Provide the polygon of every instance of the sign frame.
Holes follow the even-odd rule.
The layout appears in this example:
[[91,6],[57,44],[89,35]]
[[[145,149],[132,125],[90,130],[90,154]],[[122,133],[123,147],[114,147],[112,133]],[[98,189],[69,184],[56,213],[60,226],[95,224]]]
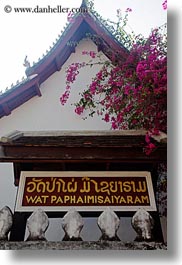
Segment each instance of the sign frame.
[[[75,209],[76,211],[83,212],[101,212],[108,208],[108,207],[112,210],[116,212],[129,212],[136,211],[140,208],[144,209],[147,211],[157,211],[154,193],[151,175],[151,173],[147,171],[21,171],[20,180],[18,189],[16,202],[15,209],[16,212],[30,212],[34,211],[39,208],[47,212],[66,212],[71,209]],[[108,178],[116,177],[120,178],[125,177],[145,177],[147,185],[150,205],[140,206],[135,205],[127,206],[107,206],[103,205],[91,206],[45,206],[47,205],[41,206],[22,206],[26,178],[29,177],[40,177],[38,178],[45,177],[43,178],[50,177],[62,177],[60,178],[69,177],[85,177],[83,176],[92,177],[103,177]]]

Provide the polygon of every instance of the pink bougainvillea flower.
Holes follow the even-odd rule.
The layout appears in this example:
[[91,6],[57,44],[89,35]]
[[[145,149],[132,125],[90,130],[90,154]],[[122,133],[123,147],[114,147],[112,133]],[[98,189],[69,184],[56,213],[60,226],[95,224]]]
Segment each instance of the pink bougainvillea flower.
[[148,133],[147,133],[145,137],[145,140],[148,145],[150,142],[150,137]]
[[[152,135],[160,135],[160,131],[156,128],[155,128],[151,130]],[[160,114],[159,117],[160,119]]]
[[130,86],[128,85],[127,84],[124,88],[124,93],[125,95],[129,95],[130,90]]
[[96,56],[96,52],[92,51],[90,51],[90,56],[93,58],[97,57]]
[[62,106],[63,104],[63,107],[66,103],[69,97],[70,91],[66,90],[68,91],[65,91],[64,95],[63,93],[61,97],[60,98],[60,102]]
[[132,12],[132,9],[131,8],[127,8],[125,12]]
[[152,143],[150,143],[149,146],[150,149],[153,149],[157,147]]
[[150,143],[146,146],[145,151],[146,155],[150,155],[156,148],[156,146],[152,143]]
[[92,58],[95,58],[96,56],[96,52],[94,51],[84,51],[86,50],[82,51],[82,55],[88,55]]
[[74,23],[75,19],[74,18],[74,13],[73,13],[70,11],[67,16],[67,21],[71,23]]
[[165,0],[162,5],[164,10],[167,10],[167,0]]
[[95,94],[97,85],[97,82],[93,81],[95,82],[92,82],[91,86],[90,84],[90,92],[91,94]]
[[102,119],[106,122],[110,122],[110,118],[108,113],[106,113],[104,118]]
[[84,50],[83,52],[82,50],[82,55],[88,55],[88,52]]
[[79,115],[81,115],[83,113],[84,109],[82,106],[77,106],[75,109],[75,113]]

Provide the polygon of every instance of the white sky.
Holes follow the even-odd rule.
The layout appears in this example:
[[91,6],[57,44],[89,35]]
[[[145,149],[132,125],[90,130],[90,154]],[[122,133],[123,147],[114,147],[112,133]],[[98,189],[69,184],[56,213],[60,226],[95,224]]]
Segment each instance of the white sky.
[[[35,14],[27,13],[16,13],[13,11],[7,14],[4,10],[4,6],[9,5],[13,8],[20,7],[28,7],[35,8],[38,4],[40,8],[49,5],[53,8],[60,4],[63,7],[80,7],[82,0],[36,0],[0,0],[0,36],[1,40],[0,45],[0,91],[5,89],[6,87],[10,87],[13,82],[15,84],[18,79],[20,80],[24,75],[25,68],[23,66],[23,62],[26,54],[31,64],[34,60],[36,62],[49,47],[54,42],[67,20],[67,14],[44,13],[44,14],[39,13]],[[116,10],[119,8],[125,11],[128,6],[133,10],[129,17],[129,25],[137,34],[141,33],[146,36],[152,30],[150,29],[161,25],[166,22],[167,12],[162,9],[163,0],[95,0],[95,9],[105,18],[116,19]]]

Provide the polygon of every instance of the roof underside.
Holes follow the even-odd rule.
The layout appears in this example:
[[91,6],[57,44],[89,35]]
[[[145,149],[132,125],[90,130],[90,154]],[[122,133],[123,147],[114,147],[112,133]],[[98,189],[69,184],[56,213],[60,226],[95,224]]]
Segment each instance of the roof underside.
[[13,110],[23,104],[30,99],[35,96],[42,96],[39,88],[42,83],[46,80],[54,73],[61,70],[62,65],[66,62],[70,55],[75,52],[75,47],[67,44],[71,42],[77,43],[84,38],[88,37],[88,34],[98,36],[98,38],[93,40],[98,47],[98,51],[102,50],[102,51],[108,58],[112,60],[113,53],[120,61],[125,60],[128,54],[128,51],[122,44],[118,42],[108,30],[94,15],[90,13],[82,14],[81,13],[75,17],[74,23],[70,23],[65,30],[56,43],[46,55],[34,65],[26,70],[27,79],[8,90],[4,94],[0,95],[0,119],[4,116],[10,115]]
[[143,149],[146,144],[145,140],[146,130],[125,130],[123,131],[41,131],[17,131],[0,138],[0,162],[14,162],[15,184],[17,186],[19,182],[20,172],[26,170],[56,171],[69,170],[101,170],[108,170],[114,166],[115,170],[121,169],[126,171],[137,170],[149,170],[149,164],[151,172],[153,166],[161,162],[166,162],[167,156],[166,136],[163,132],[156,138],[152,140],[157,146],[156,150],[148,156],[145,154]]
[[158,161],[166,159],[166,134],[161,133],[160,137],[153,139],[157,146],[157,149],[150,156],[146,156],[143,150],[146,144],[145,139],[146,130],[126,130],[122,131],[80,131],[70,132],[66,131],[34,132],[21,132],[17,131],[1,138],[0,141],[1,148],[0,153],[0,162],[35,161],[48,161],[49,163],[54,160],[59,161],[64,160],[91,160],[96,159],[123,160],[132,159],[136,160],[138,159],[148,161],[153,160]]

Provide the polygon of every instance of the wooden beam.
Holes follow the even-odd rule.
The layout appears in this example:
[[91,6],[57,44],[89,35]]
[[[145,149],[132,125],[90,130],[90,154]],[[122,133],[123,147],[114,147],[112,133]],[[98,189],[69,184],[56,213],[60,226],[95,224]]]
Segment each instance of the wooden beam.
[[4,102],[2,105],[3,110],[6,116],[10,115],[11,113],[11,111],[9,107],[7,102]]
[[145,131],[136,131],[105,131],[71,132],[57,131],[51,132],[16,132],[12,135],[6,136],[0,139],[0,143],[3,149],[3,154],[0,158],[0,161],[14,162],[20,161],[24,162],[29,161],[49,161],[50,163],[56,161],[84,161],[105,160],[109,162],[118,160],[123,161],[142,161],[146,163],[153,161],[166,161],[167,157],[167,147],[166,143],[160,142],[153,140],[157,147],[148,157],[143,150],[145,147]]
[[34,87],[35,87],[36,94],[40,97],[42,96],[42,94],[40,90],[40,86],[39,83],[36,83]]
[[17,139],[23,136],[23,132],[21,132],[17,130],[14,131],[1,137],[0,140],[1,143],[6,143],[10,142],[8,143],[12,142],[12,141]]
[[56,56],[55,61],[55,63],[57,71],[60,71],[62,67],[62,65],[58,56]]
[[67,147],[45,146],[42,147],[26,145],[28,146],[16,146],[10,145],[12,146],[4,146],[4,151],[7,157],[11,157],[12,161],[19,159],[23,161],[32,159],[37,160],[70,160],[68,161],[75,160],[94,160],[98,159],[109,160],[114,161],[115,159],[122,160],[141,160],[145,161],[156,160],[166,160],[166,148],[164,147],[159,148],[152,153],[148,157],[144,152],[142,147],[115,147],[117,148],[109,147],[101,147],[97,146],[93,147]]
[[22,95],[24,91],[25,92],[30,89],[38,82],[39,78],[40,77],[36,74],[33,75],[27,78],[28,79],[21,84],[15,89],[12,90],[10,94],[10,91],[7,95],[6,92],[0,99],[0,105],[4,105],[2,104],[6,103],[12,99],[16,98],[17,97],[21,97],[21,93]]

